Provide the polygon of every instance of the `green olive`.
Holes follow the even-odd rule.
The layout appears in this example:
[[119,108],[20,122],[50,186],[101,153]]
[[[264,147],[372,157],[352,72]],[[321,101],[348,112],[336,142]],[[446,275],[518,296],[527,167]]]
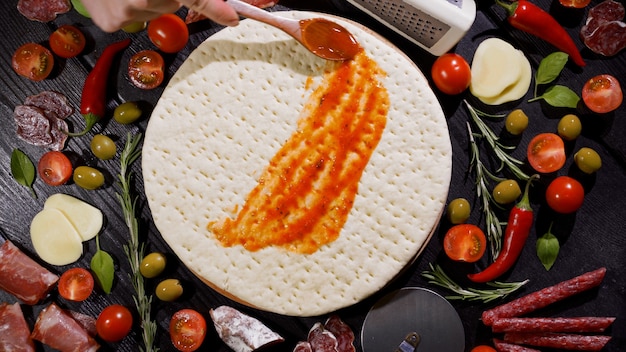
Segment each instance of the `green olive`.
[[567,114],[560,119],[557,128],[558,133],[563,139],[567,141],[571,141],[577,138],[580,134],[582,130],[582,125],[580,119],[576,115],[572,114]]
[[460,224],[465,222],[469,217],[471,212],[471,208],[470,204],[467,199],[463,198],[456,198],[450,202],[447,209],[447,213],[449,221],[453,224]]
[[104,175],[98,170],[92,167],[86,166],[78,166],[74,171],[73,176],[73,180],[76,184],[82,188],[89,190],[93,190],[99,188],[104,184],[105,180]]
[[505,122],[505,127],[508,132],[513,135],[517,136],[524,132],[528,126],[529,120],[527,115],[520,109],[517,109],[510,112],[507,116]]
[[600,169],[602,165],[602,161],[600,155],[596,151],[592,149],[587,147],[582,147],[579,151],[575,153],[574,158],[575,163],[580,170],[588,174],[592,174]]
[[177,299],[181,296],[183,292],[183,288],[179,280],[175,279],[167,279],[162,281],[157,285],[156,290],[156,295],[160,300],[164,301],[169,302],[173,301]]
[[496,203],[501,204],[508,204],[514,202],[522,193],[519,185],[516,180],[508,179],[509,180],[504,180],[498,183],[493,190],[493,198]]
[[102,160],[107,160],[111,159],[115,156],[117,151],[115,143],[110,137],[100,134],[95,134],[91,142],[90,146],[92,153],[98,158]]
[[142,114],[142,112],[137,103],[133,102],[126,102],[119,105],[115,108],[113,116],[114,120],[121,124],[130,124],[134,122],[140,118]]
[[147,27],[147,22],[143,21],[144,22],[141,21],[137,22],[133,22],[123,27],[122,30],[127,33],[137,33],[143,30]]
[[154,252],[149,254],[143,258],[140,264],[140,272],[144,277],[148,278],[152,278],[156,277],[161,274],[164,270],[166,265],[166,256],[158,252]]

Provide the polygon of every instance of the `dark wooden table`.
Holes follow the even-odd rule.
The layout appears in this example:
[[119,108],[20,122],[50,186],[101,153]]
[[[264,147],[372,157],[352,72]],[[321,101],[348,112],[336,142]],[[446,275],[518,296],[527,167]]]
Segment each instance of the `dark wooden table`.
[[[617,316],[609,333],[614,337],[605,350],[614,352],[626,350],[626,179],[626,103],[613,113],[599,116],[581,108],[576,111],[550,108],[542,103],[527,103],[530,93],[523,100],[497,108],[494,112],[506,112],[518,107],[524,108],[531,121],[529,129],[515,143],[520,147],[511,153],[524,160],[526,146],[531,137],[540,132],[554,132],[559,118],[569,112],[577,112],[583,123],[583,133],[577,140],[567,144],[568,162],[558,174],[572,174],[582,180],[587,194],[582,208],[573,215],[561,216],[553,214],[541,200],[548,181],[556,175],[547,175],[533,189],[531,196],[537,217],[527,244],[516,266],[501,280],[514,281],[531,280],[516,297],[603,266],[607,268],[607,275],[601,287],[545,309],[536,314],[550,316]],[[117,190],[112,178],[118,171],[118,161],[98,161],[89,155],[89,137],[71,138],[64,149],[83,163],[96,166],[106,171],[110,177],[105,188],[93,191],[83,190],[72,184],[53,188],[38,180],[34,184],[37,200],[13,180],[10,170],[10,156],[13,149],[19,148],[36,161],[45,151],[17,139],[12,113],[15,106],[21,104],[26,96],[46,90],[62,91],[77,108],[84,79],[105,45],[130,35],[134,41],[119,62],[126,62],[131,53],[152,47],[145,32],[133,35],[121,32],[107,34],[73,11],[47,23],[29,21],[16,11],[16,0],[2,1],[0,30],[3,34],[0,51],[0,233],[30,255],[36,258],[29,236],[29,224],[49,194],[60,192],[71,194],[88,201],[102,209],[106,217],[106,224],[101,235],[102,248],[114,254],[117,272],[113,293],[108,295],[98,292],[80,304],[61,300],[54,291],[46,301],[33,307],[22,305],[31,328],[39,311],[53,300],[65,307],[95,316],[107,305],[117,303],[132,307],[132,289],[127,276],[128,266],[121,248],[127,241],[127,232],[115,194]],[[153,313],[159,327],[158,344],[163,351],[173,351],[167,332],[170,315],[178,309],[192,307],[206,314],[211,307],[228,304],[262,320],[286,338],[286,342],[271,350],[290,351],[298,340],[305,339],[310,326],[326,317],[296,318],[258,311],[238,305],[206,287],[170,255],[167,275],[183,280],[186,292],[180,300],[172,303],[154,302]],[[17,47],[26,42],[45,43],[50,33],[61,24],[75,24],[86,33],[88,44],[84,54],[75,59],[59,60],[51,77],[41,82],[32,82],[16,75],[11,68],[11,56]],[[368,310],[383,295],[401,287],[414,286],[430,288],[444,295],[450,293],[428,284],[420,274],[433,262],[443,264],[451,275],[460,280],[475,267],[448,263],[442,254],[441,240],[449,224],[444,220],[424,251],[405,273],[380,292],[360,303],[337,312],[355,331],[359,350],[361,327]],[[503,38],[525,51],[535,70],[541,58],[555,50],[550,45],[511,28],[503,21],[504,12],[490,1],[479,1],[476,19],[470,31],[453,50],[470,61],[479,42],[492,35]],[[563,11],[557,1],[537,0],[537,4],[553,13],[574,37],[588,64],[584,69],[568,64],[557,82],[579,92],[587,79],[597,74],[611,73],[626,85],[626,50],[611,58],[600,57],[583,48],[577,34],[588,10]],[[473,175],[468,173],[467,109],[460,102],[470,94],[452,97],[437,93],[448,120],[453,149],[453,176],[448,199],[466,197],[475,205],[470,222],[482,224],[481,212],[475,196]],[[297,9],[329,12],[361,22],[387,38],[412,59],[429,78],[434,57],[340,0],[313,2],[286,0],[273,10]],[[454,301],[453,305],[464,322],[466,352],[477,344],[490,343],[493,334],[478,320],[482,311],[501,302],[485,304]],[[125,65],[114,66],[108,107],[109,112],[123,100],[141,101],[148,109],[156,103],[163,89],[143,91],[133,87],[123,73]],[[142,234],[149,250],[171,253],[154,226],[143,193],[140,163],[132,167],[137,176],[134,186],[138,195]],[[553,221],[553,231],[561,240],[561,251],[554,267],[547,272],[536,257],[534,241],[545,232]],[[197,45],[220,28],[208,21],[191,25],[191,41],[181,53],[166,56],[169,78]],[[585,145],[601,153],[603,168],[594,176],[582,176],[572,164],[572,153]],[[133,127],[104,122],[94,129],[122,138],[128,131],[139,132],[144,131],[150,118],[146,116]],[[137,351],[138,327],[119,344],[103,344],[103,351]],[[229,351],[210,327],[203,351]],[[84,255],[74,266],[88,267],[91,255]],[[0,301],[15,302],[15,297],[0,291]],[[86,243],[85,253],[95,253],[95,242]],[[67,267],[47,267],[60,275]],[[500,131],[502,123],[489,122],[496,131]],[[69,118],[80,127],[79,114]],[[151,290],[156,283],[150,280],[147,287]]]

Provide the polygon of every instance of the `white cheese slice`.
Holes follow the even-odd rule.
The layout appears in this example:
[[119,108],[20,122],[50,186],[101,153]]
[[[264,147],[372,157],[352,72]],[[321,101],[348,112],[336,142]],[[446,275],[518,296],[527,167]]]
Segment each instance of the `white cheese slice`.
[[473,95],[480,99],[485,98],[493,98],[498,96],[509,87],[514,85],[521,77],[523,67],[519,64],[519,57],[518,50],[508,43],[503,40],[496,38],[489,38],[480,43],[475,53],[471,67],[471,77],[470,90]]
[[83,252],[82,239],[74,227],[64,214],[60,210],[48,208],[50,209],[44,209],[35,216],[31,222],[30,231],[31,239],[35,250],[41,259],[50,264],[59,266],[70,264],[78,260]]
[[74,227],[83,241],[88,241],[95,237],[100,231],[103,225],[103,214],[99,209],[79,199],[69,195],[59,193],[49,196],[44,205],[44,209],[56,209],[62,212],[69,221]]
[[528,91],[530,87],[532,78],[532,69],[529,61],[521,51],[517,51],[518,61],[517,65],[521,68],[522,73],[517,82],[507,88],[498,95],[494,97],[484,97],[479,99],[484,103],[490,105],[498,105],[518,100],[524,96]]

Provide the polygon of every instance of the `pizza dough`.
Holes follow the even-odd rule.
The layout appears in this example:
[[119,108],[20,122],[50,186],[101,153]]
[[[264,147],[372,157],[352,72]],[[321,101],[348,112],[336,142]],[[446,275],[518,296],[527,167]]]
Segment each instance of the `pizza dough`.
[[[323,77],[326,62],[311,54],[283,32],[251,20],[242,20],[238,27],[227,28],[210,37],[193,51],[171,80],[152,113],[144,141],[142,163],[146,194],[157,229],[183,263],[207,284],[226,296],[253,307],[285,315],[304,316],[320,315],[355,304],[382,288],[415,259],[430,238],[445,205],[451,174],[451,146],[445,118],[440,106],[425,77],[409,59],[389,43],[357,24],[330,16],[353,33],[368,54],[387,74],[381,79],[389,94],[390,106],[384,133],[363,173],[352,209],[338,238],[311,254],[297,254],[277,246],[249,252],[241,246],[223,247],[206,227],[208,223],[230,215],[233,210],[242,205],[269,161],[296,129],[298,118],[310,94]],[[302,12],[280,12],[285,16],[300,18],[325,15]]]

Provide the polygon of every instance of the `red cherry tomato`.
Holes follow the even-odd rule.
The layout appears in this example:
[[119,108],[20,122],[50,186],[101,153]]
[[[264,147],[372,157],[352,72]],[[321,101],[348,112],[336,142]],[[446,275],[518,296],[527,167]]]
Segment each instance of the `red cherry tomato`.
[[459,94],[466,90],[469,87],[471,79],[471,70],[469,65],[465,59],[460,55],[453,53],[446,53],[435,60],[431,70],[432,78],[437,88],[445,94],[454,95]]
[[582,91],[582,98],[586,106],[591,110],[597,113],[606,113],[617,109],[621,104],[623,100],[623,94],[618,80],[614,77],[608,74],[604,74],[593,77],[584,84]]
[[572,213],[578,210],[582,206],[584,198],[584,188],[577,180],[568,176],[559,176],[550,183],[546,190],[546,200],[551,209],[559,213],[566,214]]
[[178,16],[174,14],[164,14],[155,19],[151,20],[148,24],[147,29],[148,36],[155,46],[165,53],[175,53],[183,49],[187,43],[189,38],[189,34],[187,26],[183,20]]
[[575,8],[584,8],[589,5],[589,4],[591,0],[559,0],[560,4],[566,7]]
[[54,59],[52,53],[48,49],[37,43],[26,43],[16,50],[12,57],[12,66],[15,72],[22,76],[34,81],[40,81],[48,77],[51,72],[54,65]]
[[71,25],[62,25],[49,36],[49,43],[50,47],[55,54],[63,58],[71,58],[77,56],[84,50],[86,43],[85,37],[79,29]]
[[128,74],[131,81],[136,87],[143,89],[154,89],[162,83],[164,78],[164,67],[165,65],[163,57],[157,52],[152,50],[143,50],[133,55],[129,61],[128,70]]
[[448,230],[444,237],[443,245],[446,255],[451,259],[456,261],[471,262],[477,262],[483,255],[486,248],[486,238],[484,232],[477,226],[470,224],[460,224],[452,227]]
[[96,321],[96,329],[97,333],[104,341],[111,342],[118,342],[128,335],[132,327],[133,321],[132,314],[128,308],[118,304],[113,304],[103,309]]
[[46,184],[53,186],[58,186],[66,183],[72,175],[73,168],[70,160],[66,155],[59,151],[48,151],[39,160],[37,169],[40,177]]
[[188,352],[197,350],[202,344],[206,335],[206,322],[203,316],[193,309],[183,309],[175,312],[171,319],[169,329],[171,339],[174,346],[178,351]]
[[498,352],[493,347],[486,345],[480,345],[475,347],[469,352]]
[[88,270],[81,268],[71,268],[62,274],[58,282],[58,291],[62,298],[73,301],[83,301],[91,295],[94,287],[94,279],[92,275]]
[[534,170],[541,173],[549,173],[559,170],[565,163],[566,159],[564,143],[561,137],[553,133],[541,133],[533,138],[528,145],[527,154],[528,161]]

